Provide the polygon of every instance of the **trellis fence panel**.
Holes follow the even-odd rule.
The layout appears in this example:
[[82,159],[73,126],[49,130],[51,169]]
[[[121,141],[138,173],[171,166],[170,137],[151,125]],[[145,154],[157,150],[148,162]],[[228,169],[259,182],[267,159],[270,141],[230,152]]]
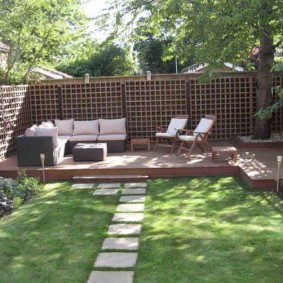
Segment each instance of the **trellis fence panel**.
[[15,137],[24,133],[25,129],[30,126],[31,122],[31,118],[30,103],[27,93],[28,87],[27,85],[22,85],[20,86],[0,86],[0,110],[1,114],[0,119],[0,159],[3,159],[9,155],[15,152]]
[[[0,86],[1,112],[0,127],[1,131],[0,140],[0,159],[15,151],[14,137],[23,133],[25,129],[34,123],[39,124],[45,120],[63,119],[88,120],[102,118],[116,118],[127,117],[128,138],[148,137],[154,140],[157,125],[166,128],[171,118],[179,114],[190,114],[188,127],[194,129],[202,117],[207,114],[217,115],[217,120],[213,130],[212,139],[227,139],[239,135],[252,135],[254,126],[254,115],[256,111],[256,98],[257,78],[255,73],[226,73],[209,83],[199,84],[197,75],[152,75],[152,80],[146,80],[146,76],[125,77],[91,78],[89,83],[84,83],[83,79],[52,81],[26,86]],[[283,132],[283,109],[279,109],[272,117],[272,130],[276,132]],[[275,74],[274,79],[274,86],[283,86],[283,74]],[[278,96],[274,95],[275,102]]]

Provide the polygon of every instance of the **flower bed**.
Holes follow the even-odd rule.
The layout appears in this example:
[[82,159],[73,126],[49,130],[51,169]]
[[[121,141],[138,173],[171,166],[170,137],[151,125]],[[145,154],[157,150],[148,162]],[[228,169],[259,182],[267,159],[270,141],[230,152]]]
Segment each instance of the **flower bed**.
[[236,145],[240,148],[282,148],[283,144],[283,133],[273,133],[271,136],[271,138],[267,140],[256,140],[252,139],[252,136],[238,136],[234,138]]

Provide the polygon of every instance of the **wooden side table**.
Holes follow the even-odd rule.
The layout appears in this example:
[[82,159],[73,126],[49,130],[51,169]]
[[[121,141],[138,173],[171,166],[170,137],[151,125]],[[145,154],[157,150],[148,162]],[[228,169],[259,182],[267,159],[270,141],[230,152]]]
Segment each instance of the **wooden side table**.
[[150,151],[150,138],[133,138],[135,139],[131,139],[130,144],[131,151],[134,151],[134,145],[145,145],[147,146],[147,150]]
[[218,146],[216,147],[212,147],[212,160],[216,162],[217,160],[217,154],[221,154],[221,153],[225,154],[229,154],[231,155],[231,159],[235,162],[237,162],[237,149],[235,147],[229,146]]

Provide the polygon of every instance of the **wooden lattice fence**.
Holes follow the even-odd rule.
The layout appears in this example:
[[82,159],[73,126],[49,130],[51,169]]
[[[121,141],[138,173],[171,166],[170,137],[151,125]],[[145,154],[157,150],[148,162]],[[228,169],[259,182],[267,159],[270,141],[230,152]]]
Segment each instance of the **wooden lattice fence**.
[[0,159],[3,159],[9,155],[15,152],[15,137],[24,133],[25,129],[30,126],[31,122],[31,116],[30,105],[27,93],[28,87],[26,84],[21,86],[0,86],[0,110],[1,114],[0,119]]
[[[256,74],[250,73],[229,73],[219,77],[210,83],[199,84],[197,75],[153,75],[149,82],[144,76],[126,77],[92,78],[89,83],[84,83],[83,79],[56,81],[50,81],[39,84],[34,84],[29,86],[5,87],[0,88],[1,109],[2,113],[0,121],[1,134],[0,139],[0,159],[15,151],[14,137],[24,132],[25,128],[35,123],[39,124],[43,121],[49,120],[74,118],[76,120],[88,120],[102,118],[127,118],[127,129],[129,138],[142,137],[150,137],[153,141],[157,126],[167,127],[171,117],[180,114],[189,114],[190,118],[187,126],[194,129],[201,118],[207,114],[217,115],[217,121],[213,130],[212,139],[227,139],[238,135],[243,136],[252,135],[254,124],[254,114],[256,110],[256,91],[257,81]],[[283,109],[279,109],[273,116],[272,127],[273,131],[283,132]],[[279,74],[274,77],[274,86],[283,86],[283,75]],[[275,94],[274,101],[278,100]]]

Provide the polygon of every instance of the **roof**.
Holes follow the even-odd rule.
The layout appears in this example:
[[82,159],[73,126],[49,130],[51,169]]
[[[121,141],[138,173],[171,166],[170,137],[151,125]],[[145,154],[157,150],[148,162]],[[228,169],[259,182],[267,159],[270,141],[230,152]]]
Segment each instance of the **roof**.
[[73,77],[65,73],[55,70],[50,70],[39,67],[34,67],[31,72],[40,74],[44,76],[45,78],[50,79],[58,79],[73,78]]
[[[186,68],[181,71],[183,73],[203,73],[208,65],[209,64],[195,64]],[[226,62],[223,64],[223,68],[226,70],[229,69],[227,70],[231,69],[231,71],[235,71],[242,72],[244,71],[244,68],[235,65],[232,63]],[[219,71],[221,71],[220,69]]]

